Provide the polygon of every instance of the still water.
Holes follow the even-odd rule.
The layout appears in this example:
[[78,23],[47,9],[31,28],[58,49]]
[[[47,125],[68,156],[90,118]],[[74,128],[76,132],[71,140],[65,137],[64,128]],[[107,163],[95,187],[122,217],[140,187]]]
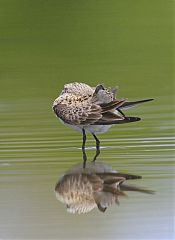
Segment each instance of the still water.
[[[174,133],[173,104],[172,25],[172,11],[173,5],[171,1],[151,1],[152,7],[149,1],[75,1],[25,1],[21,2],[16,1],[1,1],[0,14],[1,43],[0,48],[1,53],[0,64],[1,68],[0,83],[0,186],[0,239],[173,239],[174,203],[173,167],[175,138]],[[121,205],[113,204],[103,213],[96,208],[86,214],[72,214],[67,212],[65,206],[57,200],[54,190],[58,179],[69,169],[75,165],[82,163],[81,143],[82,139],[81,135],[62,125],[55,117],[51,109],[52,103],[65,83],[73,81],[84,82],[93,86],[102,83],[107,86],[119,86],[118,97],[126,97],[130,100],[135,100],[147,98],[155,98],[153,102],[146,103],[133,109],[128,110],[128,115],[141,117],[142,121],[134,123],[114,126],[105,134],[97,136],[101,139],[101,153],[96,162],[103,162],[119,172],[142,176],[142,179],[132,180],[131,184],[143,188],[155,191],[155,194],[146,194],[138,192],[127,192],[128,197],[119,199]],[[95,143],[92,136],[88,136],[86,153],[89,161],[93,160]]]
[[[1,213],[0,221],[2,239],[60,239],[73,238],[86,239],[90,238],[113,239],[117,236],[121,239],[172,239],[173,233],[173,193],[174,189],[173,182],[173,152],[174,146],[173,127],[168,114],[164,115],[160,111],[166,111],[166,106],[155,104],[151,106],[145,105],[135,110],[143,117],[143,122],[113,127],[107,134],[100,136],[102,147],[98,162],[103,161],[120,172],[141,175],[143,179],[133,180],[135,185],[157,191],[153,196],[135,192],[128,192],[128,198],[121,198],[119,206],[114,204],[103,213],[95,209],[84,215],[72,215],[66,212],[65,206],[56,200],[54,189],[59,177],[74,165],[82,162],[81,149],[81,137],[79,133],[75,133],[61,125],[54,116],[46,102],[36,101],[37,108],[30,102],[22,103],[4,104],[1,109],[1,161],[0,165],[1,173],[1,186],[0,191],[1,201],[0,205]],[[95,151],[94,146],[94,140],[88,135],[87,151],[88,161],[92,160]],[[161,113],[156,113],[158,108]]]

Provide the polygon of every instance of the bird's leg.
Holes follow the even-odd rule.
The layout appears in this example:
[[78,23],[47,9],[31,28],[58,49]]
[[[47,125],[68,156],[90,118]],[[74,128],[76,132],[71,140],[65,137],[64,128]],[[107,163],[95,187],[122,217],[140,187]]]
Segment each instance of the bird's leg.
[[94,157],[93,162],[95,162],[95,161],[99,155],[100,153],[100,142],[98,138],[97,138],[95,134],[92,134],[96,141],[96,153]]
[[83,159],[83,168],[87,167],[86,166],[87,156],[86,155],[85,148],[86,138],[86,134],[84,129],[82,129],[83,137],[82,149]]

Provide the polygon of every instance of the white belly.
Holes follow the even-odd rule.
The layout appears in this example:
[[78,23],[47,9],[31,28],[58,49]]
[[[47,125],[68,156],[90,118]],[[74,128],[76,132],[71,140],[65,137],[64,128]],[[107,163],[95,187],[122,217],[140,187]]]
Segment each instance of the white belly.
[[87,126],[81,125],[74,125],[68,124],[64,122],[60,119],[61,123],[62,123],[67,126],[79,132],[82,132],[83,127],[84,128],[86,132],[93,133],[103,133],[107,132],[112,125],[85,125]]
[[107,132],[112,125],[88,125],[90,126],[86,126],[84,127],[85,131],[92,133],[103,133]]

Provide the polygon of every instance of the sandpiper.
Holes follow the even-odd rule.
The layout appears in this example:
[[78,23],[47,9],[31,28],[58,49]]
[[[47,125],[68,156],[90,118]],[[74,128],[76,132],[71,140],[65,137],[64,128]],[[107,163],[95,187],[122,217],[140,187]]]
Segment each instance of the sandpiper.
[[88,84],[75,82],[64,85],[64,89],[62,90],[60,95],[55,100],[52,107],[54,112],[61,122],[66,125],[82,133],[83,137],[82,150],[85,150],[86,137],[86,133],[91,133],[96,141],[96,145],[97,153],[94,159],[94,161],[100,152],[100,142],[96,135],[98,133],[103,133],[107,131],[114,124],[130,123],[131,122],[139,121],[141,119],[138,117],[129,117],[124,114],[122,110],[129,108],[141,103],[146,102],[153,100],[154,99],[147,99],[136,101],[130,102],[125,99],[116,99],[116,89],[106,88],[100,84],[95,87],[90,87]]
[[107,208],[116,203],[119,204],[119,198],[123,196],[127,196],[126,192],[129,191],[145,193],[153,195],[154,191],[127,184],[127,180],[141,179],[142,177],[137,175],[127,174],[118,172],[110,166],[105,163],[99,162],[91,162],[87,164],[85,170],[80,163],[67,171],[64,175],[60,177],[55,187],[56,198],[65,205],[68,212],[73,213],[86,213],[91,211],[92,209],[97,208],[103,213]]

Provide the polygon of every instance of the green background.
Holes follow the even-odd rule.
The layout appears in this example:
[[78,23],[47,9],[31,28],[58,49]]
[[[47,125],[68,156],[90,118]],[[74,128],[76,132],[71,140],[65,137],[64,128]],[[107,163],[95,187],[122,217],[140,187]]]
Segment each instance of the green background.
[[173,93],[172,85],[173,65],[173,1],[157,0],[149,1],[145,0],[139,1],[108,1],[104,0],[94,1],[86,1],[82,0],[78,1],[65,0],[61,1],[47,1],[41,0],[33,1],[1,0],[0,17],[0,50],[1,56],[0,60],[1,74],[0,78],[1,84],[0,93],[0,97],[4,99],[15,99],[41,97],[51,99],[58,90],[62,87],[64,83],[73,81],[84,82],[94,85],[101,82],[107,85],[119,85],[123,93],[129,94],[129,97],[137,97],[136,93],[140,92],[138,97],[147,96],[153,96],[161,94],[168,95]]
[[[83,0],[0,0],[0,155],[0,238],[5,239],[109,239],[146,239],[173,239],[173,203],[174,119],[173,115],[174,93],[174,86],[173,82],[174,72],[173,58],[174,44],[173,33],[174,29],[173,20],[174,2],[169,0]],[[96,210],[88,214],[79,216],[67,214],[64,206],[56,201],[53,190],[58,177],[74,164],[82,162],[81,149],[81,135],[64,126],[57,120],[52,112],[52,104],[65,84],[74,81],[87,83],[92,86],[102,83],[106,86],[119,86],[119,98],[125,97],[131,100],[147,98],[154,98],[155,100],[127,112],[128,115],[141,117],[143,121],[112,127],[108,133],[99,136],[102,147],[101,155],[97,161],[103,161],[119,171],[143,176],[143,180],[138,180],[136,184],[155,190],[156,194],[152,196],[130,193],[130,198],[126,200],[122,198],[120,207],[112,206],[103,215]],[[88,161],[94,154],[94,139],[88,135],[87,148]]]

